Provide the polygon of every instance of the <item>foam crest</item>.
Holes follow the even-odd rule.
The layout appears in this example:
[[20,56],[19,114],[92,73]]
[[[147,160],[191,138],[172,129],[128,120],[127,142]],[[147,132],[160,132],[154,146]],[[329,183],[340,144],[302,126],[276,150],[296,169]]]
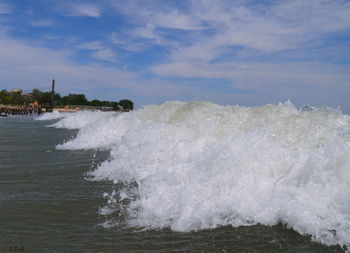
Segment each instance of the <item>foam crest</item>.
[[[235,226],[256,224],[273,225],[281,222],[302,234],[310,234],[314,240],[328,245],[333,244],[350,245],[350,221],[350,117],[336,110],[325,108],[316,108],[312,110],[299,110],[289,102],[258,107],[223,106],[202,102],[168,102],[159,106],[152,105],[133,112],[106,116],[91,114],[90,120],[81,128],[77,138],[61,146],[68,149],[85,148],[111,148],[111,158],[89,174],[96,180],[111,180],[115,183],[129,185],[129,188],[122,187],[111,195],[106,207],[102,208],[101,215],[114,213],[118,216],[118,210],[124,210],[127,214],[126,222],[131,226],[154,228],[168,227],[177,231],[187,231],[211,228],[223,225],[231,225]],[[129,200],[127,206],[124,205],[125,199]],[[94,121],[91,117],[100,118]]]
[[35,120],[41,120],[39,121],[50,120],[59,119],[64,117],[65,115],[65,113],[61,113],[57,111],[54,111],[50,113],[46,113],[39,115],[41,116],[36,117]]
[[58,128],[75,129],[81,129],[89,125],[91,125],[97,122],[101,122],[102,123],[110,117],[116,114],[116,112],[104,112],[98,111],[94,112],[90,111],[78,111],[80,112],[68,113],[64,113],[64,115],[61,120],[60,120],[50,126]]

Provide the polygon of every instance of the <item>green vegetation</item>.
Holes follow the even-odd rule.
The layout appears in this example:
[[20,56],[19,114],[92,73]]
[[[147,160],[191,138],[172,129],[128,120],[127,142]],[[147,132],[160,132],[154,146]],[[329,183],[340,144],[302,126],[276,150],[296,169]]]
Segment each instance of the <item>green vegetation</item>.
[[[119,102],[107,101],[101,101],[96,99],[89,101],[84,94],[71,94],[62,97],[59,93],[55,93],[53,99],[53,106],[63,106],[72,105],[87,106],[110,107],[114,110],[121,111],[119,110],[129,111],[133,110],[133,102],[127,99],[120,100]],[[41,105],[50,105],[51,101],[51,92],[42,92],[37,89],[33,89],[32,93],[28,94],[23,94],[21,90],[12,91],[2,90],[0,92],[0,104],[9,105],[27,105],[33,103],[36,101]]]

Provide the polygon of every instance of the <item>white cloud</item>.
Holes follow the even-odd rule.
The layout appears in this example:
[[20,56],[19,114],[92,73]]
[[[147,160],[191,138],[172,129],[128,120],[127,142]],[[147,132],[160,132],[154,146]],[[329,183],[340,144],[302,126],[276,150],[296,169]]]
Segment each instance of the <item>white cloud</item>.
[[[115,26],[113,31],[109,30],[109,26],[101,28],[101,34],[105,32],[106,40],[97,38],[78,44],[81,39],[78,31],[76,39],[69,44],[76,45],[69,50],[57,51],[44,48],[30,46],[10,39],[0,42],[0,71],[0,76],[6,76],[6,80],[16,79],[17,75],[10,75],[13,69],[21,77],[34,83],[40,79],[45,80],[57,75],[66,83],[75,83],[83,87],[87,84],[93,86],[100,82],[107,83],[112,86],[132,89],[134,93],[164,99],[174,99],[183,97],[187,94],[198,94],[198,98],[210,96],[217,101],[224,97],[228,101],[251,101],[268,102],[272,100],[282,100],[290,95],[305,100],[312,98],[312,92],[321,91],[330,96],[320,95],[317,99],[327,101],[337,101],[336,95],[345,96],[350,82],[348,59],[345,53],[349,48],[346,42],[336,41],[332,45],[327,42],[343,32],[349,33],[350,2],[343,0],[307,0],[265,1],[201,1],[197,0],[179,1],[106,1],[66,1],[58,7],[64,15],[76,16],[101,17],[102,10],[112,14],[112,6],[116,7],[115,12],[121,20],[121,26]],[[115,47],[130,52],[119,54],[127,59],[127,63],[138,69],[144,74],[155,74],[154,80],[138,83],[135,79],[137,74],[119,69],[88,65],[78,66],[68,59],[74,54],[71,50],[91,50],[85,52],[95,59],[116,63]],[[201,86],[190,81],[195,78],[224,79],[235,88],[243,90],[248,94],[224,94],[218,91],[205,92],[205,83]],[[157,48],[157,57],[152,58],[153,66],[147,66],[145,61],[132,61],[136,51],[145,51],[139,57],[144,57]],[[187,81],[170,83],[172,77]],[[337,64],[337,60],[343,57],[343,66]],[[9,11],[2,7],[0,0],[0,12]],[[103,64],[98,61],[93,61],[89,64]],[[163,62],[156,62],[160,57]],[[113,16],[106,15],[107,19]]]
[[[133,20],[140,25],[135,29],[135,36],[153,39],[155,43],[166,45],[169,41],[166,37],[167,33],[163,31],[158,31],[157,28],[174,28],[186,31],[188,30],[197,31],[191,38],[193,47],[199,43],[207,42],[209,50],[218,47],[240,46],[268,53],[291,49],[300,48],[323,38],[325,33],[331,33],[350,28],[349,18],[350,12],[350,3],[339,0],[312,0],[308,1],[297,0],[293,1],[283,1],[266,4],[252,4],[242,1],[193,1],[184,9],[176,9],[172,6],[166,8],[164,2],[156,2],[160,5],[137,5],[133,3],[119,8],[135,19]],[[173,49],[178,51],[178,47]]]
[[[130,41],[140,38],[147,38],[153,44],[163,46],[168,52],[164,60],[149,67],[149,71],[159,78],[184,78],[188,80],[195,78],[224,79],[231,83],[233,88],[243,89],[250,94],[238,94],[226,97],[238,99],[242,102],[247,101],[266,101],[270,99],[279,100],[278,95],[286,99],[290,96],[306,100],[315,96],[311,92],[320,92],[329,93],[329,98],[319,95],[325,101],[337,103],[335,90],[344,92],[349,91],[350,78],[348,65],[338,65],[337,60],[340,56],[338,50],[344,52],[349,49],[345,42],[335,42],[336,45],[327,44],[327,40],[332,40],[334,36],[350,30],[350,2],[342,0],[296,0],[259,2],[259,1],[203,1],[194,0],[182,2],[185,6],[174,6],[174,2],[164,1],[153,1],[145,5],[134,1],[117,5],[117,9],[127,15],[132,26],[136,27],[133,31]],[[217,98],[224,94],[217,92]],[[332,62],[327,61],[332,58]]]
[[115,54],[110,48],[103,48],[105,49],[98,50],[92,54],[93,58],[100,60],[112,61],[115,60],[116,55]]
[[[267,58],[260,63],[254,60],[249,60],[249,55],[256,56],[267,56],[280,53],[289,50],[289,56],[297,51],[301,58],[311,54],[308,49],[317,47],[324,38],[342,30],[350,28],[349,18],[350,4],[343,1],[316,0],[306,1],[296,0],[277,2],[278,5],[269,6],[265,5],[241,5],[245,2],[204,2],[193,1],[192,9],[188,13],[199,23],[204,23],[212,29],[211,33],[201,32],[195,35],[191,44],[179,47],[170,48],[170,54],[165,62],[156,64],[151,69],[152,73],[165,77],[206,78],[226,78],[236,83],[253,83],[263,85],[270,82],[292,83],[333,83],[343,83],[350,80],[348,74],[342,74],[343,68],[336,68],[336,64],[325,64],[314,62],[301,62],[293,63],[288,56],[275,63]],[[331,68],[333,72],[325,74],[323,68]],[[317,50],[317,54],[322,54],[323,50]],[[315,52],[313,58],[317,57]],[[162,34],[155,34],[156,37]]]
[[7,14],[11,12],[11,10],[10,5],[4,2],[0,1],[0,14]]
[[189,30],[203,29],[203,28],[200,24],[200,20],[199,20],[192,16],[181,13],[177,10],[173,10],[175,11],[165,12],[158,12],[153,15],[149,17],[155,25],[160,27],[176,29]]
[[84,42],[78,45],[77,47],[81,49],[92,50],[96,50],[103,49],[104,45],[103,47],[103,42],[101,41],[92,41],[88,42]]
[[66,9],[66,15],[71,16],[84,16],[97,18],[101,16],[101,11],[99,7],[93,4],[89,3],[72,3],[65,6],[64,7],[65,11]]
[[74,91],[87,92],[91,88],[102,86],[116,87],[128,89],[129,83],[133,83],[136,77],[135,73],[118,69],[113,67],[107,67],[96,65],[81,65],[71,62],[70,58],[73,52],[69,50],[54,50],[36,46],[32,46],[5,36],[1,34],[0,39],[0,76],[1,74],[0,86],[4,88],[8,88],[18,87],[26,90],[45,86],[53,77],[57,80],[58,88],[58,92],[70,92]]
[[92,57],[95,59],[99,60],[114,61],[116,57],[116,55],[111,48],[105,46],[105,43],[101,41],[91,41],[89,42],[84,42],[78,45],[77,48],[80,49],[89,50],[93,50]]
[[156,26],[155,25],[151,23],[147,23],[145,26],[136,28],[133,32],[137,37],[139,37],[151,39],[156,39],[157,37],[155,30]]
[[48,27],[53,25],[55,23],[51,20],[33,20],[29,23],[33,26],[36,27]]
[[154,66],[151,71],[158,76],[171,77],[194,78],[225,79],[230,80],[234,88],[239,88],[252,91],[260,87],[264,87],[267,85],[286,85],[293,87],[301,85],[303,87],[325,87],[332,90],[335,86],[347,86],[350,82],[350,74],[347,67],[341,67],[333,64],[306,62],[290,63],[272,63],[264,62],[260,63],[248,62],[231,63],[223,64],[205,64],[201,63],[197,64],[185,62],[172,63]]
[[116,32],[112,32],[110,35],[110,37],[109,37],[112,43],[115,44],[123,44],[126,42],[122,40],[121,40],[117,34]]

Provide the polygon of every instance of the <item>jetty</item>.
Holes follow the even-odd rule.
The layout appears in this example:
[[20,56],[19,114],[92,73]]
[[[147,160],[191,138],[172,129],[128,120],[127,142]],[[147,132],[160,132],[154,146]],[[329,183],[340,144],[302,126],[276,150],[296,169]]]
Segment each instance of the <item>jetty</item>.
[[61,94],[55,92],[55,81],[53,78],[50,91],[43,92],[38,89],[33,89],[32,92],[24,91],[18,88],[8,91],[5,89],[0,91],[0,117],[4,117],[14,115],[25,115],[40,114],[46,112],[75,112],[83,110],[86,111],[107,111],[128,112],[133,110],[133,102],[127,99],[123,99],[119,101],[101,101],[96,99],[89,101],[84,94],[71,94],[61,97]]
[[29,100],[32,100],[33,94],[24,94],[22,89],[12,89],[9,93],[5,90],[1,91],[3,96],[9,98],[7,97],[18,98],[22,99],[15,102],[13,101],[8,104],[1,104],[5,102],[0,103],[0,116],[5,117],[11,115],[25,115],[40,114],[44,112],[53,112],[53,103],[55,92],[55,81],[53,78],[51,88],[50,97],[49,101],[44,104],[39,105],[38,100],[33,102]]
[[24,105],[0,105],[0,116],[3,117],[15,115],[25,115],[40,114],[44,112],[52,112],[52,108],[49,106],[44,106]]

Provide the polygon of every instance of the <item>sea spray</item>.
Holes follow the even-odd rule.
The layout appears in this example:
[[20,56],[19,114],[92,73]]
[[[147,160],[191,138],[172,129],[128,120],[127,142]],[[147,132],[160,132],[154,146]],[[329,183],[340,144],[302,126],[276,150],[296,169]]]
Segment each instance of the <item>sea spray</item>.
[[52,111],[54,112],[41,114],[35,119],[38,120],[42,121],[47,120],[51,120],[63,118],[68,115],[65,113],[61,113],[57,111]]
[[94,123],[99,121],[103,121],[113,115],[118,114],[115,112],[107,112],[95,111],[97,112],[89,111],[81,111],[77,113],[65,113],[63,119],[52,125],[54,127],[60,128],[75,129],[81,129],[85,127],[86,126],[94,124]]
[[[213,228],[224,225],[236,226],[257,224],[274,225],[280,222],[302,234],[310,234],[313,240],[329,245],[336,244],[350,246],[350,117],[337,110],[326,108],[316,108],[312,110],[298,110],[291,102],[257,107],[223,106],[204,102],[168,102],[158,106],[152,105],[133,112],[119,114],[87,113],[80,112],[66,116],[55,124],[55,127],[80,128],[77,138],[57,146],[62,149],[76,149],[97,148],[110,150],[110,158],[89,174],[96,180],[111,180],[118,185],[128,185],[128,187],[118,187],[118,191],[106,196],[109,200],[107,206],[101,208],[101,215],[110,214],[108,208],[113,211],[124,210],[127,214],[126,222],[130,226],[152,228],[161,228],[168,227],[176,231],[187,231]],[[115,208],[123,203],[123,207]]]

